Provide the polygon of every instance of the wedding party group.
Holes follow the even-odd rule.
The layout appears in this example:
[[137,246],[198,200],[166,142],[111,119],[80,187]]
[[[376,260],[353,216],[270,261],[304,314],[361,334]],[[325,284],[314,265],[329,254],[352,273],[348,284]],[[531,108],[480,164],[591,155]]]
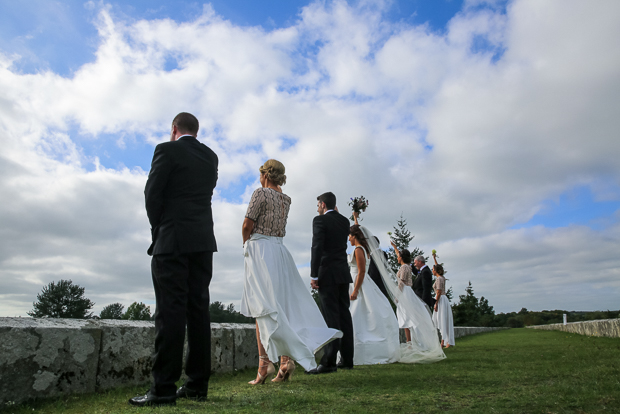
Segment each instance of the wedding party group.
[[[310,270],[310,287],[318,292],[319,305],[304,282],[290,253],[283,243],[292,199],[281,190],[287,181],[284,164],[271,158],[259,168],[260,187],[252,194],[242,226],[244,265],[244,285],[241,301],[241,313],[255,319],[259,359],[257,376],[252,385],[283,382],[291,378],[298,364],[307,374],[318,375],[332,373],[359,365],[396,363],[432,363],[446,358],[442,348],[454,345],[452,313],[445,289],[444,271],[433,252],[434,266],[430,270],[423,256],[411,257],[411,252],[393,245],[400,268],[395,274],[377,237],[358,223],[359,211],[352,213],[353,224],[339,212],[334,193],[326,192],[317,197],[317,216],[313,218]],[[156,337],[152,370],[153,384],[147,393],[130,399],[128,403],[138,406],[174,405],[180,397],[206,401],[211,367],[211,336],[209,310],[209,285],[212,277],[213,254],[217,249],[213,228],[211,201],[218,176],[218,157],[211,149],[197,140],[199,122],[192,114],[182,112],[173,119],[170,141],[156,146],[145,190],[145,202],[153,240],[148,250],[156,302],[155,321]],[[183,366],[183,352],[186,330],[188,347],[185,365],[186,382],[177,389]],[[399,331],[403,327],[407,341],[401,344]]]

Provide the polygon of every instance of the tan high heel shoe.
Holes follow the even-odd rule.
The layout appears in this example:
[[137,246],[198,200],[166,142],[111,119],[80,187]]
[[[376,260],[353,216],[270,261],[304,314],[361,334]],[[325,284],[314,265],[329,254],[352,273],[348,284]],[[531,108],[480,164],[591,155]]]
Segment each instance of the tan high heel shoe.
[[[269,361],[267,355],[263,356],[259,356],[259,361],[258,378],[252,381],[249,381],[248,384],[255,385],[264,384],[268,376],[269,376],[275,373],[275,368],[272,362]],[[261,376],[260,369],[267,366],[267,372],[264,377],[262,374]],[[268,364],[264,365],[262,364],[263,360],[267,360]]]
[[[272,378],[272,382],[284,382],[292,378],[292,376],[296,368],[294,361],[289,358],[286,363],[287,364],[280,364],[280,368],[277,375],[273,380]],[[282,365],[286,365],[286,370],[282,369]]]

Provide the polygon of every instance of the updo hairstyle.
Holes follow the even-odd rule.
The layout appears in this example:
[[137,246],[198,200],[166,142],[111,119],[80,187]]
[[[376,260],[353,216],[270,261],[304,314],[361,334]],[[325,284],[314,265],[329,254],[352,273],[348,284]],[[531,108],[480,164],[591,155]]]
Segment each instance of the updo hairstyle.
[[278,186],[284,185],[286,182],[285,168],[282,163],[274,159],[270,159],[265,162],[263,166],[259,167],[259,171],[262,175],[264,173],[269,180]]
[[402,260],[405,264],[410,264],[411,262],[411,254],[408,249],[403,249],[401,250],[400,251],[400,256]]
[[437,264],[435,266],[434,264],[434,269],[438,275],[439,274],[440,276],[444,276],[444,270],[442,266],[443,265]]

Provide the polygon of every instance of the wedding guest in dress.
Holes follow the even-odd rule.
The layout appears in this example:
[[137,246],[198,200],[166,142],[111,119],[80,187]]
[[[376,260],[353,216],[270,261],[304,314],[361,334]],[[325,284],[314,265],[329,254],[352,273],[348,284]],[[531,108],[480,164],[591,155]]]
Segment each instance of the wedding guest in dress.
[[314,353],[331,341],[342,336],[340,331],[328,328],[314,300],[303,282],[292,257],[283,242],[291,202],[291,198],[282,192],[281,186],[286,183],[285,166],[278,161],[271,159],[259,168],[261,187],[253,192],[242,227],[245,262],[244,289],[240,312],[246,316],[256,318],[256,328],[259,356],[259,366],[256,379],[248,383],[254,385],[263,384],[269,375],[275,373],[273,362],[280,358],[280,365],[277,376],[271,382],[282,382],[290,378],[295,369],[295,360],[307,371],[316,368]]
[[430,313],[434,306],[434,300],[432,296],[432,273],[430,269],[426,264],[423,256],[419,255],[414,258],[414,265],[418,270],[418,274],[413,282],[412,287],[417,296],[421,298],[426,304]]
[[435,282],[433,286],[436,294],[436,301],[434,306],[433,321],[435,325],[440,331],[442,339],[441,346],[447,348],[455,345],[454,337],[453,318],[452,310],[446,294],[444,271],[443,267],[437,263],[436,254],[433,253],[435,264],[433,268],[433,274],[436,278]]
[[353,323],[354,341],[354,365],[366,365],[398,362],[400,357],[399,330],[398,321],[387,298],[379,289],[372,279],[365,277],[370,264],[370,249],[360,226],[356,224],[350,227],[349,241],[354,250],[349,256],[349,266],[354,283],[350,286],[350,309]]
[[[147,394],[128,400],[131,405],[141,406],[175,405],[178,398],[189,398],[206,401],[211,367],[211,335],[209,305],[209,287],[212,276],[213,253],[217,250],[213,229],[211,201],[218,176],[218,157],[210,148],[196,140],[200,122],[191,113],[179,113],[172,122],[170,141],[156,146],[145,190],[145,201],[148,218],[151,225],[152,241],[147,254],[152,255],[151,266],[156,303],[155,320],[155,351],[152,370],[153,384]],[[188,380],[177,391],[176,384],[182,373],[184,342],[186,331],[189,345],[185,369]]]
[[[412,286],[411,256],[410,252],[406,248],[400,251],[392,241],[391,244],[396,253],[398,262],[401,266],[397,273],[398,285],[399,291],[404,292],[404,286]],[[407,321],[406,315],[401,310],[399,313],[399,304],[397,304],[397,314],[400,327],[405,329],[406,340],[408,344],[412,341],[411,334]]]

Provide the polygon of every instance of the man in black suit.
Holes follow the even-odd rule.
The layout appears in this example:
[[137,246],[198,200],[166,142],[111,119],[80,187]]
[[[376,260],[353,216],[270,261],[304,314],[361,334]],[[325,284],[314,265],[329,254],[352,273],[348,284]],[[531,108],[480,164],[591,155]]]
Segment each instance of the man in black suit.
[[[374,259],[372,257],[371,260],[368,271],[368,274],[373,281],[384,295],[389,298],[387,291],[380,273],[378,269]],[[388,258],[387,253],[381,249],[381,251],[387,263]],[[375,236],[373,236],[378,245],[380,245],[379,239]]]
[[[350,311],[349,285],[352,281],[347,260],[347,244],[350,226],[349,220],[338,212],[336,208],[336,196],[329,191],[317,197],[318,216],[313,219],[313,234],[311,256],[311,287],[318,290],[322,312],[328,327],[343,331],[343,337],[333,341],[325,347],[325,351],[318,367],[307,372],[311,374],[318,374],[335,372],[338,367],[348,369],[353,368],[354,341],[353,336],[353,326]],[[337,352],[340,351],[341,363],[336,365]]]
[[418,269],[418,273],[412,284],[412,288],[418,297],[429,306],[429,312],[434,306],[434,300],[432,297],[432,272],[429,267],[425,264],[425,260],[423,256],[420,255],[415,257],[414,262],[414,266]]
[[[154,360],[152,370],[153,384],[146,395],[130,399],[129,403],[136,406],[174,405],[177,398],[192,398],[206,401],[211,365],[211,334],[209,308],[209,286],[212,276],[213,252],[217,251],[212,219],[211,198],[217,181],[218,157],[213,151],[196,139],[199,126],[197,118],[188,113],[180,113],[173,119],[170,142],[159,144],[155,150],[145,190],[146,211],[151,225],[152,243],[147,252],[152,256],[151,268],[156,300],[155,325],[156,331]],[[188,352],[185,370],[189,380],[177,391],[175,382],[179,380],[181,373],[186,325],[188,338]]]

